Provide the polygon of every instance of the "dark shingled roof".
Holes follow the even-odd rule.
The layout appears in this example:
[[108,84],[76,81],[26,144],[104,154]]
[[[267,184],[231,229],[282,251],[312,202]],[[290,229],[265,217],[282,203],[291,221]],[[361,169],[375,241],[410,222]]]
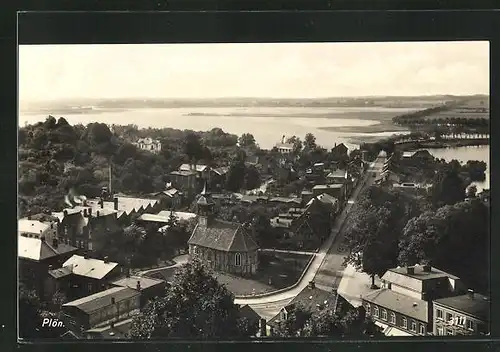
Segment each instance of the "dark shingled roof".
[[206,226],[201,226],[198,224],[195,228],[188,242],[190,244],[222,251],[231,252],[245,252],[259,249],[255,242],[243,227],[241,224],[234,223],[215,219]]
[[63,268],[59,268],[51,270],[47,273],[51,276],[57,279],[63,277],[73,274],[71,268],[67,267],[61,267]]
[[[307,285],[284,309],[286,310],[291,308],[295,305],[299,305],[306,310],[312,313],[319,312],[320,308],[325,309],[334,309],[337,302],[337,293],[330,291],[326,291],[317,287],[313,288]],[[273,326],[281,321],[281,311],[266,324]]]
[[239,316],[247,318],[249,320],[260,320],[260,315],[253,310],[249,305],[244,305],[240,307],[239,312]]
[[489,298],[483,295],[474,292],[472,299],[468,294],[452,297],[450,297],[434,300],[434,303],[439,304],[458,311],[462,312],[486,322],[489,321],[490,313],[490,302]]

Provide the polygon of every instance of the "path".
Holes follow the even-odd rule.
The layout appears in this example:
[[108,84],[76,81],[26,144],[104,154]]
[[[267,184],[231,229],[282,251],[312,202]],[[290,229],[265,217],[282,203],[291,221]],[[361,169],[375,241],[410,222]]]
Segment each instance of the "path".
[[[343,256],[339,251],[339,244],[341,243],[343,226],[348,212],[359,195],[364,188],[372,184],[375,178],[372,174],[373,172],[380,173],[385,159],[385,153],[381,152],[375,161],[371,164],[364,177],[363,181],[358,184],[353,193],[351,199],[336,220],[330,236],[321,247],[297,286],[288,290],[262,297],[256,297],[236,299],[234,303],[243,305],[248,304],[260,314],[266,318],[275,314],[307,286],[309,282],[315,279],[320,280],[319,284],[325,288],[330,289],[337,285],[341,278],[341,273],[343,260]],[[334,280],[332,278],[339,278]]]
[[317,253],[312,251],[301,251],[289,250],[271,249],[260,249],[259,251],[261,252],[278,253],[296,254],[303,255],[317,255]]
[[145,276],[148,274],[153,274],[159,271],[161,271],[167,269],[175,268],[180,266],[188,262],[189,255],[185,254],[172,258],[175,263],[175,264],[167,266],[160,267],[147,270],[136,273],[135,275],[140,276]]

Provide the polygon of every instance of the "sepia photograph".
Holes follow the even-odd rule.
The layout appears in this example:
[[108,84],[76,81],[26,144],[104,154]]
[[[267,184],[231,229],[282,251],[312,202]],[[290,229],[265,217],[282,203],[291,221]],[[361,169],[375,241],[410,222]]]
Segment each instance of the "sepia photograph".
[[18,335],[20,339],[103,340],[274,340],[290,338],[345,340],[376,340],[419,337],[485,337],[490,335],[490,52],[488,41],[444,41],[436,42],[378,42],[18,45]]

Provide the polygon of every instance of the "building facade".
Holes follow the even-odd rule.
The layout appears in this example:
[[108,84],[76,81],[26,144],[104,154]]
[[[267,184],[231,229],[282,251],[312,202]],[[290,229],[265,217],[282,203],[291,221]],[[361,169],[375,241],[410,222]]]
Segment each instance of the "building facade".
[[162,146],[160,141],[147,137],[149,138],[143,138],[138,140],[135,144],[139,149],[153,153],[160,153],[162,149]]
[[67,328],[72,331],[81,335],[87,330],[101,326],[105,326],[112,322],[116,323],[127,319],[139,313],[140,303],[140,293],[135,290],[125,287],[115,287],[63,304],[62,309],[62,318]]
[[433,334],[433,300],[456,296],[464,289],[459,278],[428,265],[389,269],[381,279],[382,287],[367,294],[362,297],[363,305],[376,322],[391,331],[389,328],[397,329],[401,335],[407,334],[412,335],[422,335]]
[[465,335],[469,336],[474,335],[486,335],[489,333],[490,313],[491,306],[489,297],[476,293],[472,290],[468,290],[467,294],[439,299],[433,301],[434,320],[433,325],[433,333],[438,336],[449,335],[447,336]]
[[205,265],[215,271],[225,272],[233,274],[246,275],[253,275],[257,270],[259,262],[258,253],[258,246],[251,236],[246,228],[240,224],[215,219],[215,204],[205,187],[197,202],[198,222],[188,242],[189,248],[189,253],[192,258],[197,258],[202,261]]

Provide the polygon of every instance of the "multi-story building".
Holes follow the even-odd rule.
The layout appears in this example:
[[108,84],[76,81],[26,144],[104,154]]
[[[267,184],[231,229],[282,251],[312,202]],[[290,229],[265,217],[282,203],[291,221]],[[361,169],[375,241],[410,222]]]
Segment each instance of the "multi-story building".
[[162,148],[161,141],[153,139],[148,137],[149,138],[143,138],[139,139],[136,143],[134,143],[139,149],[151,152],[152,153],[157,153],[161,152]]
[[47,277],[47,272],[51,266],[59,266],[76,252],[77,248],[64,244],[59,244],[57,239],[53,238],[50,242],[46,241],[44,237],[38,238],[29,237],[25,232],[18,237],[19,280],[36,289],[41,298],[47,295],[44,286],[44,281]]
[[42,221],[36,220],[30,217],[18,219],[18,234],[27,237],[35,238],[39,238],[44,237],[46,241],[52,242],[53,239],[57,239],[57,221]]
[[325,185],[318,185],[314,186],[312,190],[314,198],[324,193],[329,195],[335,198],[337,198],[342,205],[347,201],[347,197],[346,186],[343,184],[329,184]]
[[121,230],[117,222],[117,211],[106,209],[99,209],[94,212],[92,207],[83,207],[77,206],[77,207],[65,209],[61,212],[52,213],[59,219],[58,228],[59,243],[70,245],[78,248],[82,250],[99,250],[103,242],[101,239],[108,235]]
[[198,164],[183,164],[179,167],[178,171],[184,172],[188,171],[192,171],[196,173],[197,177],[202,180],[207,181],[211,178],[211,174],[212,170],[208,165]]
[[198,188],[198,174],[192,170],[186,171],[174,171],[170,173],[170,180],[173,186],[177,189],[181,190],[189,196],[195,194]]
[[110,262],[106,259],[103,260],[95,259],[85,256],[74,255],[63,263],[62,267],[50,270],[48,279],[45,284],[45,288],[49,292],[63,291],[69,299],[74,299],[78,298],[101,291],[109,287],[111,282],[119,277],[122,273],[122,269],[116,262]]
[[433,301],[433,313],[434,317],[433,328],[434,335],[442,336],[443,335],[487,335],[489,331],[490,313],[491,305],[489,297],[476,293],[472,290],[468,290],[467,294],[437,299]]
[[420,266],[389,269],[382,277],[382,287],[362,297],[364,307],[377,323],[386,329],[385,333],[389,335],[427,335],[433,332],[433,318],[432,301],[436,299],[455,296],[462,292],[463,288],[459,278],[427,265]]

